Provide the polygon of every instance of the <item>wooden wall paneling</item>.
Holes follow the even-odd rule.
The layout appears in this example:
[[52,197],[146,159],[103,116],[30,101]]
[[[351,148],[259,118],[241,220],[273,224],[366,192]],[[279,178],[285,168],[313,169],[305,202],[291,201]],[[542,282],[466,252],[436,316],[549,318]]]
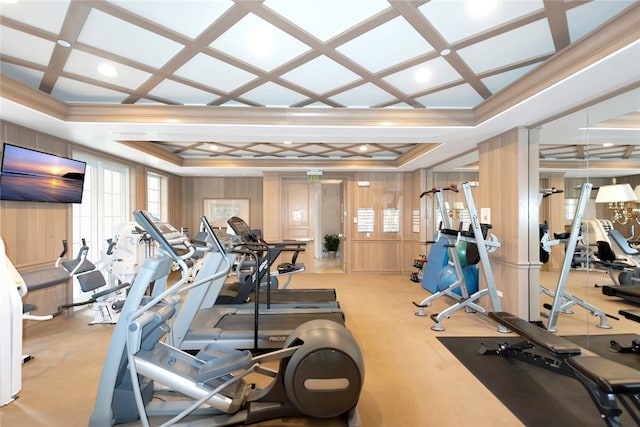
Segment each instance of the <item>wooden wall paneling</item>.
[[[134,211],[147,209],[147,193],[146,188],[147,182],[146,175],[147,169],[141,165],[136,165],[130,168],[130,172],[129,179],[130,177],[131,205],[131,221],[135,221],[133,214]],[[171,207],[169,207],[169,215],[171,211]]]
[[[181,182],[180,187],[184,189],[181,202],[184,206],[179,225],[189,227],[190,234],[194,235],[200,229],[200,218],[204,213],[203,199],[248,199],[250,211],[249,218],[244,218],[252,229],[263,229],[263,223],[263,185],[261,177],[185,177],[179,178]],[[175,186],[179,185],[176,180]]]
[[[184,203],[181,191],[183,187],[182,182],[182,177],[176,176],[168,176],[168,192],[169,196],[168,205],[169,222],[173,224],[177,227],[189,227],[189,232],[190,236],[195,236],[199,228],[195,228],[186,224],[186,219],[189,218],[186,214],[187,208],[192,209],[191,204]],[[196,217],[199,218],[201,214]]]
[[[304,252],[299,253],[298,262],[304,263],[305,267],[308,272],[314,272],[315,249],[313,244],[315,229],[316,216],[314,211],[316,190],[316,184],[308,182],[306,176],[297,178],[282,178],[281,183],[281,195],[282,199],[279,205],[283,208],[280,215],[281,221],[281,238],[277,241],[298,240],[303,240],[307,242]],[[284,252],[281,256],[283,260],[290,259],[292,254]]]
[[[354,272],[390,272],[387,260],[395,260],[392,270],[398,273],[402,271],[400,264],[402,231],[389,233],[383,232],[383,208],[400,208],[400,226],[402,230],[403,207],[407,209],[403,202],[403,173],[357,172],[348,187],[350,194],[348,227],[352,245],[350,251],[350,259],[353,260],[352,267]],[[372,208],[374,212],[374,231],[370,233],[358,232],[358,224],[353,222],[358,215],[358,208]],[[368,182],[369,186],[359,186],[357,182]],[[387,242],[393,242],[390,246]]]
[[[531,157],[535,155],[537,160],[537,145],[530,143],[527,129],[518,128],[504,133],[480,144],[479,180],[480,184],[477,190],[476,203],[479,213],[482,208],[490,208],[490,221],[493,227],[492,231],[501,243],[501,247],[490,255],[492,268],[498,289],[503,292],[502,309],[531,320],[536,320],[539,316],[539,273],[538,250],[539,246],[538,227],[539,222],[538,203],[539,182],[537,162],[531,162]],[[501,197],[495,197],[496,192],[500,193]]]
[[[53,267],[62,247],[62,240],[72,239],[71,226],[72,208],[70,204],[8,201],[1,201],[0,206],[0,232],[5,243],[7,254],[18,270],[23,272]],[[2,142],[63,156],[69,156],[70,151],[67,143],[59,138],[39,133],[23,127],[0,121]],[[33,314],[48,314],[56,311],[58,306],[72,301],[72,288],[70,280],[69,283],[27,294],[24,302],[37,304],[38,308]]]
[[263,193],[265,196],[265,201],[263,205],[263,233],[266,241],[277,241],[281,239],[281,208],[280,204],[281,198],[281,174],[276,172],[264,172],[263,177]]
[[295,179],[283,179],[282,184],[282,201],[283,211],[281,216],[282,222],[282,240],[310,239],[313,235],[313,226],[315,218],[312,210],[314,198],[313,188],[309,182],[305,180]]

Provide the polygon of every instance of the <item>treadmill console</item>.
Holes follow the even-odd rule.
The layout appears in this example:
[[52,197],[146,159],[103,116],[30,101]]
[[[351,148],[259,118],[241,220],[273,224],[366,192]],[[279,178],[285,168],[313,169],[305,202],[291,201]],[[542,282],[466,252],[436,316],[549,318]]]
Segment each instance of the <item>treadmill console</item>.
[[177,258],[179,257],[174,247],[179,246],[186,248],[190,247],[191,243],[187,236],[186,236],[169,223],[155,218],[147,211],[134,211],[134,216],[137,221],[163,248],[169,252],[172,257]]
[[246,243],[260,243],[260,240],[257,238],[248,225],[244,220],[238,217],[233,216],[226,221],[236,234]]

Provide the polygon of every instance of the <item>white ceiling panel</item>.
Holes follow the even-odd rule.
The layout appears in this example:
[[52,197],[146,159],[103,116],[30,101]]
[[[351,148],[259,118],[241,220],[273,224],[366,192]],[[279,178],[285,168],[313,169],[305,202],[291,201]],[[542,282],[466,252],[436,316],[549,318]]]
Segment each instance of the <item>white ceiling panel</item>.
[[[73,49],[70,54],[64,68],[65,72],[87,77],[98,81],[103,80],[122,87],[130,89],[135,89],[148,79],[152,75],[138,69],[105,59],[97,56]],[[110,77],[106,77],[98,71],[98,67],[105,64],[111,65],[117,72],[117,76]]]
[[[384,0],[331,0],[327,1],[307,0],[266,0],[265,5],[292,22],[321,41],[326,41],[345,31],[356,23],[361,22],[370,17],[389,7],[389,3]],[[336,13],[337,9],[341,13]]]
[[476,106],[482,102],[483,98],[468,84],[464,84],[416,99],[428,108],[469,108],[468,105]]
[[518,79],[528,72],[540,65],[538,64],[533,64],[526,66],[522,67],[502,73],[496,74],[485,78],[481,80],[487,87],[492,93],[496,93],[505,88],[505,87]]
[[210,87],[218,89],[224,92],[229,92],[236,88],[245,84],[254,79],[256,75],[219,60],[203,53],[199,53],[177,70],[175,74],[190,80],[194,82],[198,82]]
[[619,13],[635,2],[632,0],[594,0],[593,2],[587,3],[567,11],[567,19],[571,41],[574,42],[582,37],[606,21]]
[[[92,9],[79,36],[78,41],[103,50],[114,53],[131,60],[157,68],[161,67],[174,55],[183,48],[183,45],[97,10]],[[107,28],[109,33],[104,33]]]
[[351,107],[368,107],[371,105],[381,104],[389,101],[393,99],[392,95],[376,86],[371,83],[367,83],[333,96],[330,98],[343,105]]
[[44,73],[40,71],[3,62],[0,62],[0,72],[5,75],[12,77],[34,88],[38,88],[42,79]]
[[248,14],[234,26],[219,37],[209,46],[226,53],[247,63],[266,71],[270,71],[304,52],[310,50],[308,46],[269,23],[253,14]]
[[[209,161],[209,151],[190,147],[215,136],[222,158],[235,159],[238,152],[256,159],[291,157],[291,167],[301,167],[311,158],[329,161],[332,169],[340,169],[346,159],[397,158],[402,143],[404,152],[417,151],[401,169],[447,164],[456,154],[473,152],[476,143],[513,127],[535,125],[640,80],[640,42],[628,46],[629,35],[637,33],[640,20],[640,1],[622,0],[492,0],[472,1],[485,16],[470,16],[464,0],[114,0],[110,1],[22,0],[14,6],[0,0],[0,66],[2,119],[29,127],[48,122],[51,129],[67,129],[53,134],[82,144],[89,140],[110,152],[123,148],[121,140],[131,138],[127,153],[144,153],[141,161],[182,175],[211,174],[220,168],[181,166],[159,159],[157,148]],[[103,121],[99,104],[85,107],[92,123],[83,122],[81,109],[68,109],[79,116],[71,122],[46,117],[50,110],[35,111],[43,97],[53,98],[46,106],[65,112],[63,102],[124,104],[111,109]],[[546,80],[565,59],[565,51],[586,68],[558,83]],[[620,155],[636,159],[638,154],[628,146],[640,143],[632,137],[611,136]],[[120,73],[113,79],[96,74],[97,63],[113,64]],[[571,143],[566,157],[580,157],[584,153]],[[603,60],[598,56],[624,43],[628,45]],[[70,50],[55,44],[60,38],[71,42]],[[370,150],[363,154],[358,151],[359,144],[370,144]],[[167,108],[176,123],[166,126]],[[28,87],[13,87],[11,76]],[[284,139],[297,142],[283,150]],[[524,100],[534,86],[540,92]],[[13,100],[30,99],[23,107]],[[446,56],[437,55],[446,49],[454,52]],[[185,109],[180,105],[194,105],[204,107]],[[508,88],[518,89],[515,99]],[[570,46],[579,37],[582,45]],[[497,7],[487,15],[491,2]],[[121,120],[123,109],[128,119]]]
[[46,66],[49,62],[55,45],[53,42],[0,25],[0,54],[9,56],[37,64]]
[[387,22],[356,38],[338,47],[337,50],[372,72],[377,72],[393,65],[433,51],[433,47],[410,25],[404,20],[399,17]]
[[261,105],[267,106],[278,107],[289,106],[297,103],[304,99],[304,96],[296,92],[275,83],[270,82],[260,86],[242,95],[242,97],[255,102]]
[[[512,1],[470,0],[431,0],[418,8],[448,42],[452,43],[482,32],[543,8],[544,6],[541,0]],[[490,10],[492,3],[494,8]]]
[[205,105],[215,99],[216,95],[196,88],[179,83],[169,79],[165,79],[153,89],[149,93],[154,96],[173,101],[180,104],[189,105]]
[[88,84],[63,77],[59,77],[52,92],[52,95],[66,102],[81,103],[93,103],[97,102],[104,103],[120,103],[126,98],[126,94],[97,86]]
[[330,90],[360,79],[360,76],[325,56],[320,56],[287,73],[283,74],[282,78],[298,85],[309,89],[318,94],[326,93]]
[[462,80],[462,76],[441,56],[432,60],[406,69],[386,77],[383,79],[407,94],[412,94],[422,92],[431,88],[458,80]]
[[154,7],[149,7],[151,0],[146,1],[142,0],[133,1],[129,0],[109,0],[109,1],[142,17],[191,38],[195,38],[204,30],[223,14],[227,9],[233,5],[233,1],[227,0],[203,1],[183,0],[179,2],[162,0],[156,0],[152,1]]
[[69,4],[69,0],[42,1],[30,0],[28,1],[18,1],[13,3],[5,1],[0,1],[0,15],[44,30],[48,32],[56,34],[60,32]]
[[543,19],[483,41],[458,51],[458,53],[472,69],[476,73],[492,70],[502,66],[515,63],[522,60],[554,52],[554,46],[547,19]]

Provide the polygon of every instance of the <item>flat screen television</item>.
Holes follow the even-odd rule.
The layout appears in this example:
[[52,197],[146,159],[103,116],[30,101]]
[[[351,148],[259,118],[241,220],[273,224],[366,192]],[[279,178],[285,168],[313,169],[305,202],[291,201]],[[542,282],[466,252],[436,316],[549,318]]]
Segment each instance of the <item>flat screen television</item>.
[[67,203],[81,203],[83,191],[86,163],[81,161],[8,144],[4,144],[3,150],[2,163],[0,167],[0,200],[29,201]]

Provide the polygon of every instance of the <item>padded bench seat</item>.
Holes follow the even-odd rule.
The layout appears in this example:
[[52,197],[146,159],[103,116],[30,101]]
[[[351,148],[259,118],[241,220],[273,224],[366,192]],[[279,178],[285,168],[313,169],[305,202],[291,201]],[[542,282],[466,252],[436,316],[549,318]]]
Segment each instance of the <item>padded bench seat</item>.
[[21,273],[20,273],[26,285],[29,292],[30,292],[64,283],[68,281],[70,277],[68,272],[61,268],[49,268],[45,269]]
[[640,393],[640,371],[614,361],[597,356],[578,356],[565,359],[565,363],[570,367],[581,374],[595,382],[601,390],[607,393],[621,394]]
[[[508,351],[502,348],[493,353],[489,352],[482,354],[498,354],[508,357],[514,357],[525,362],[573,377],[579,381],[588,391],[601,416],[608,426],[623,426],[619,418],[625,409],[630,417],[638,423],[640,419],[640,371],[636,369],[609,359],[593,355],[582,354],[581,348],[564,338],[553,334],[525,320],[506,312],[489,313],[489,317],[522,337],[528,343],[552,354],[559,359],[557,363],[548,363],[546,358],[532,357],[524,350],[529,347],[517,346]],[[622,407],[617,404],[619,400]]]
[[560,336],[555,335],[521,318],[506,312],[490,312],[489,317],[526,339],[536,346],[544,349],[556,355],[563,357],[575,356],[581,354],[581,349],[570,341]]

